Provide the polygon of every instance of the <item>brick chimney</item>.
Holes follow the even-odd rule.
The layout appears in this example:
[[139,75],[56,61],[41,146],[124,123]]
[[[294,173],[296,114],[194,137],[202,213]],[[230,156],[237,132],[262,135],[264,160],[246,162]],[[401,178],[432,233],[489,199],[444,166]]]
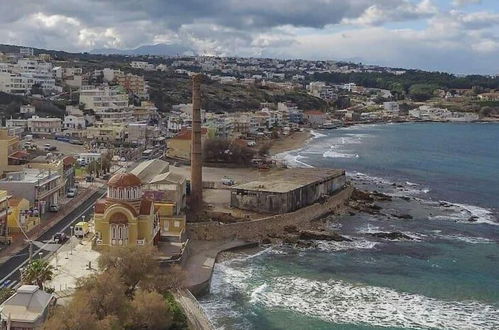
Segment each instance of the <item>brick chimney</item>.
[[194,212],[200,210],[203,202],[202,193],[203,188],[202,185],[202,156],[201,133],[201,98],[200,85],[203,77],[202,74],[195,74],[192,78],[192,123],[191,146],[191,186],[190,207]]

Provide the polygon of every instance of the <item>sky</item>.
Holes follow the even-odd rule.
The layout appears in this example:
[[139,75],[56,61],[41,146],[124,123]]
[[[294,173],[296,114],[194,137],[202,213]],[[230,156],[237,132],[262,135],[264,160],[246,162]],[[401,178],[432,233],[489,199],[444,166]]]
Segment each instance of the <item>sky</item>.
[[103,48],[131,49],[144,45],[163,43],[183,46],[205,55],[256,57],[298,58],[314,60],[345,60],[386,66],[470,74],[499,74],[499,0],[120,0],[0,0],[0,43],[79,52]]

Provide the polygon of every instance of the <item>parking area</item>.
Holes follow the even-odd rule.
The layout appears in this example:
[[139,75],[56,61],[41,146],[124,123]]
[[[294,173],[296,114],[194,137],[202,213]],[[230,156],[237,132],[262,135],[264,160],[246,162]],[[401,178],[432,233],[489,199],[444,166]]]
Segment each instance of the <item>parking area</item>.
[[[85,147],[82,145],[73,144],[66,142],[50,139],[32,139],[31,142],[37,145],[40,150],[44,150],[45,144],[50,144],[58,149],[53,152],[57,153],[61,153],[65,155],[73,155],[85,152]],[[23,140],[22,143],[27,142],[27,140]]]

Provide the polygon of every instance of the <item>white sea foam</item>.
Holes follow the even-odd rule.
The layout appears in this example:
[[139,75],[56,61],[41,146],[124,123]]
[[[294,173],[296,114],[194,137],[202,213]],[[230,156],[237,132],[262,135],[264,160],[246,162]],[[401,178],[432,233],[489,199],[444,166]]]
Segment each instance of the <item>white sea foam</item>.
[[364,240],[355,240],[350,242],[346,241],[339,242],[335,241],[318,241],[317,249],[323,251],[339,251],[363,249],[371,249],[375,247],[378,243]]
[[291,154],[295,152],[284,152],[278,154],[274,156],[274,159],[284,161],[288,167],[301,167],[312,168],[314,167],[300,160],[302,159],[306,159],[306,157],[299,154]]
[[[445,201],[439,201],[449,206],[445,209],[450,213],[443,215],[439,215],[430,217],[431,220],[451,220],[470,224],[483,223],[494,225],[499,225],[491,210],[484,208],[472,205],[456,203],[453,203]],[[469,221],[470,217],[475,217],[475,221]],[[436,204],[431,202],[427,204]]]
[[313,130],[310,131],[310,132],[312,135],[312,139],[318,139],[316,138],[326,137],[327,135],[317,132]]
[[445,239],[456,240],[457,240],[472,244],[479,244],[494,243],[494,241],[490,239],[482,237],[473,237],[458,235],[437,235],[437,237]]
[[357,154],[351,154],[342,152],[338,152],[333,150],[330,150],[323,153],[323,155],[324,158],[359,158],[359,155]]
[[279,277],[269,281],[265,290],[253,291],[252,299],[253,303],[259,303],[269,308],[282,308],[335,323],[346,324],[361,324],[384,327],[425,328],[456,329],[496,329],[499,325],[499,311],[493,306],[473,301],[445,301],[414,294],[402,293],[387,288],[370,286],[356,285],[337,280],[321,281],[316,281],[298,277]]
[[258,297],[264,293],[268,287],[268,284],[264,283],[253,290],[250,295],[250,303],[255,303],[258,301]]

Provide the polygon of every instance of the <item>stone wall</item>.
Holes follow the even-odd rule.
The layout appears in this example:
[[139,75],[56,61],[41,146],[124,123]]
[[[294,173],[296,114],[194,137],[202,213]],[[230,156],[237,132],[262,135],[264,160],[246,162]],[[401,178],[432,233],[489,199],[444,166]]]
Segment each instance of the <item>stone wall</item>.
[[311,221],[320,218],[341,208],[348,200],[352,194],[353,188],[348,186],[330,197],[323,203],[316,203],[293,212],[268,217],[250,221],[227,224],[216,222],[192,223],[187,223],[187,229],[188,237],[192,239],[203,240],[241,239],[248,240],[257,240],[265,237],[270,233],[276,233],[282,231],[284,226],[292,225],[301,226],[307,225]]

